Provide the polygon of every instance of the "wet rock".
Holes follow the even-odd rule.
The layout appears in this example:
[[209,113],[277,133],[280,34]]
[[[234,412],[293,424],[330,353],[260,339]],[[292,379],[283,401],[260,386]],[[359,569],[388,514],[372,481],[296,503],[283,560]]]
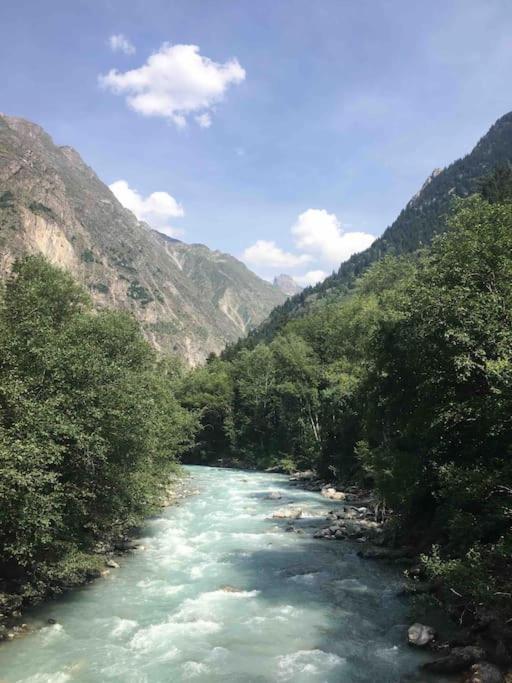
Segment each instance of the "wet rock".
[[218,590],[220,590],[227,593],[239,593],[244,592],[240,589],[229,585],[227,585],[222,587]]
[[430,645],[435,638],[435,631],[432,627],[424,625],[420,623],[414,623],[408,630],[408,641],[409,645],[422,648]]
[[272,514],[272,518],[279,519],[299,519],[302,515],[302,508],[287,507],[289,508],[281,508],[277,510]]
[[114,569],[118,569],[121,567],[120,566],[116,561],[112,559],[108,559],[107,561],[106,559],[105,565],[109,568]]
[[463,679],[463,683],[504,683],[505,679],[500,670],[492,664],[483,661],[472,666],[467,676]]
[[433,661],[423,664],[422,668],[426,671],[442,674],[453,674],[462,672],[471,666],[485,659],[486,653],[483,649],[475,646],[460,647],[453,648],[448,655]]
[[295,472],[291,475],[290,479],[293,481],[297,481],[310,480],[315,478],[316,477],[316,473],[312,470],[304,470],[306,471]]
[[56,625],[57,623],[57,621],[53,618],[48,618],[47,620],[47,624],[50,625]]
[[279,492],[275,491],[270,491],[264,498],[264,499],[269,500],[281,500],[283,496]]

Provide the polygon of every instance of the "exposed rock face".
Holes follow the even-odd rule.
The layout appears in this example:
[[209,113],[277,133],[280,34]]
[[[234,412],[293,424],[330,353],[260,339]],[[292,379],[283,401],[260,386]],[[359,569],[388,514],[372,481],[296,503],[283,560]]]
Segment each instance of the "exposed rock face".
[[155,347],[165,352],[175,352],[191,364],[201,362],[210,352],[220,352],[227,342],[234,341],[263,320],[273,307],[284,301],[285,295],[277,288],[259,278],[233,257],[200,245],[188,245],[153,231],[122,206],[73,148],[56,146],[48,135],[38,126],[22,119],[0,115],[0,277],[5,277],[16,257],[29,253],[41,253],[54,263],[68,270],[88,288],[96,306],[121,308],[132,312],[141,323],[147,337]]
[[301,292],[303,288],[289,275],[283,274],[275,277],[273,282],[274,286],[278,288],[281,292],[287,296],[292,296]]

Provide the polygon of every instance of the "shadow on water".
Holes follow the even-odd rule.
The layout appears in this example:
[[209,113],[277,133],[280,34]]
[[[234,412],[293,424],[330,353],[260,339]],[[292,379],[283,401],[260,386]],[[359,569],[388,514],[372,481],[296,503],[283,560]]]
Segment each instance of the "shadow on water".
[[[397,570],[359,558],[356,543],[320,541],[297,536],[294,548],[270,548],[252,552],[248,557],[234,552],[226,555],[226,559],[235,566],[245,585],[259,592],[258,599],[276,606],[285,604],[300,611],[310,607],[322,610],[323,622],[309,641],[303,644],[304,649],[333,653],[346,661],[346,680],[352,683],[389,683],[427,681],[426,675],[418,672],[420,664],[429,659],[428,655],[410,650],[406,644],[409,610],[408,599],[398,597],[400,586],[400,576]],[[408,673],[398,673],[402,653],[406,653],[405,659],[409,660]],[[317,527],[319,522],[308,521],[298,527]],[[278,522],[285,534],[286,523]],[[376,587],[376,573],[381,586]],[[430,682],[439,679],[429,677]]]

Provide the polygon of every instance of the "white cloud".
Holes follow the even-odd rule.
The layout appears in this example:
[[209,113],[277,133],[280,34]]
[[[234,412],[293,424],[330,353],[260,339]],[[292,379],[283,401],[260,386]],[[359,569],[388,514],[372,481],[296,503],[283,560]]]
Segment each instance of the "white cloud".
[[199,126],[204,128],[208,128],[211,126],[212,122],[211,117],[209,113],[204,113],[196,116],[195,119]]
[[135,47],[127,37],[122,34],[115,34],[110,36],[108,42],[110,47],[113,52],[121,52],[127,55],[133,54],[137,51]]
[[306,273],[300,276],[294,276],[294,280],[299,284],[305,287],[305,286],[314,285],[324,280],[328,276],[327,272],[320,270],[314,270]]
[[196,120],[200,126],[208,127],[211,122],[209,113],[214,105],[222,100],[229,86],[240,83],[245,79],[245,71],[235,58],[221,64],[199,54],[199,47],[194,45],[172,45],[165,42],[158,51],[150,56],[145,64],[139,68],[123,72],[113,69],[108,74],[99,76],[100,85],[116,94],[125,96],[128,106],[144,116],[164,117],[172,121],[179,127],[185,126],[189,115],[196,114]]
[[242,256],[243,260],[254,266],[277,268],[294,268],[311,260],[310,256],[305,254],[297,255],[284,251],[280,248],[273,241],[259,240],[251,246],[245,249]]
[[135,214],[138,219],[146,222],[159,231],[170,236],[175,237],[182,235],[182,231],[171,226],[168,222],[172,219],[184,216],[184,208],[169,193],[161,191],[154,192],[144,198],[135,190],[129,187],[127,181],[123,180],[118,180],[108,186],[120,203]]
[[329,214],[325,209],[309,209],[300,215],[292,228],[292,232],[297,247],[316,253],[325,262],[337,265],[347,260],[352,255],[366,249],[375,240],[375,236],[365,232],[343,232],[340,223],[335,214]]

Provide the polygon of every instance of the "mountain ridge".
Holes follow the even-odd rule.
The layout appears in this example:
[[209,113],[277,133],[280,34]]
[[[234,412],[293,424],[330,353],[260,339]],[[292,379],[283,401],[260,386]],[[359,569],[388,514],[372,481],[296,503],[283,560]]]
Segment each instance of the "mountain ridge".
[[72,147],[56,145],[46,131],[36,123],[0,114],[0,278],[7,275],[15,258],[27,253],[42,253],[54,263],[71,272],[90,292],[96,306],[120,308],[132,312],[141,324],[146,336],[159,351],[176,353],[192,365],[202,362],[209,354],[221,352],[227,342],[233,342],[262,321],[274,307],[286,299],[279,290],[257,276],[234,257],[201,245],[190,245],[163,235],[140,221],[116,199],[110,190]]
[[321,298],[339,295],[349,290],[355,280],[373,263],[387,254],[401,254],[411,253],[430,243],[433,237],[443,231],[446,217],[456,197],[464,198],[477,191],[482,178],[496,166],[512,163],[512,112],[508,112],[497,120],[480,139],[469,153],[442,169],[435,169],[425,181],[419,191],[410,199],[394,221],[368,249],[354,255],[340,265],[337,271],[315,286],[307,287],[301,292],[291,297],[272,311],[267,319],[258,327],[250,331],[246,337],[224,351],[228,357],[242,346],[252,348],[260,341],[271,339],[292,318],[303,315],[309,306]]

